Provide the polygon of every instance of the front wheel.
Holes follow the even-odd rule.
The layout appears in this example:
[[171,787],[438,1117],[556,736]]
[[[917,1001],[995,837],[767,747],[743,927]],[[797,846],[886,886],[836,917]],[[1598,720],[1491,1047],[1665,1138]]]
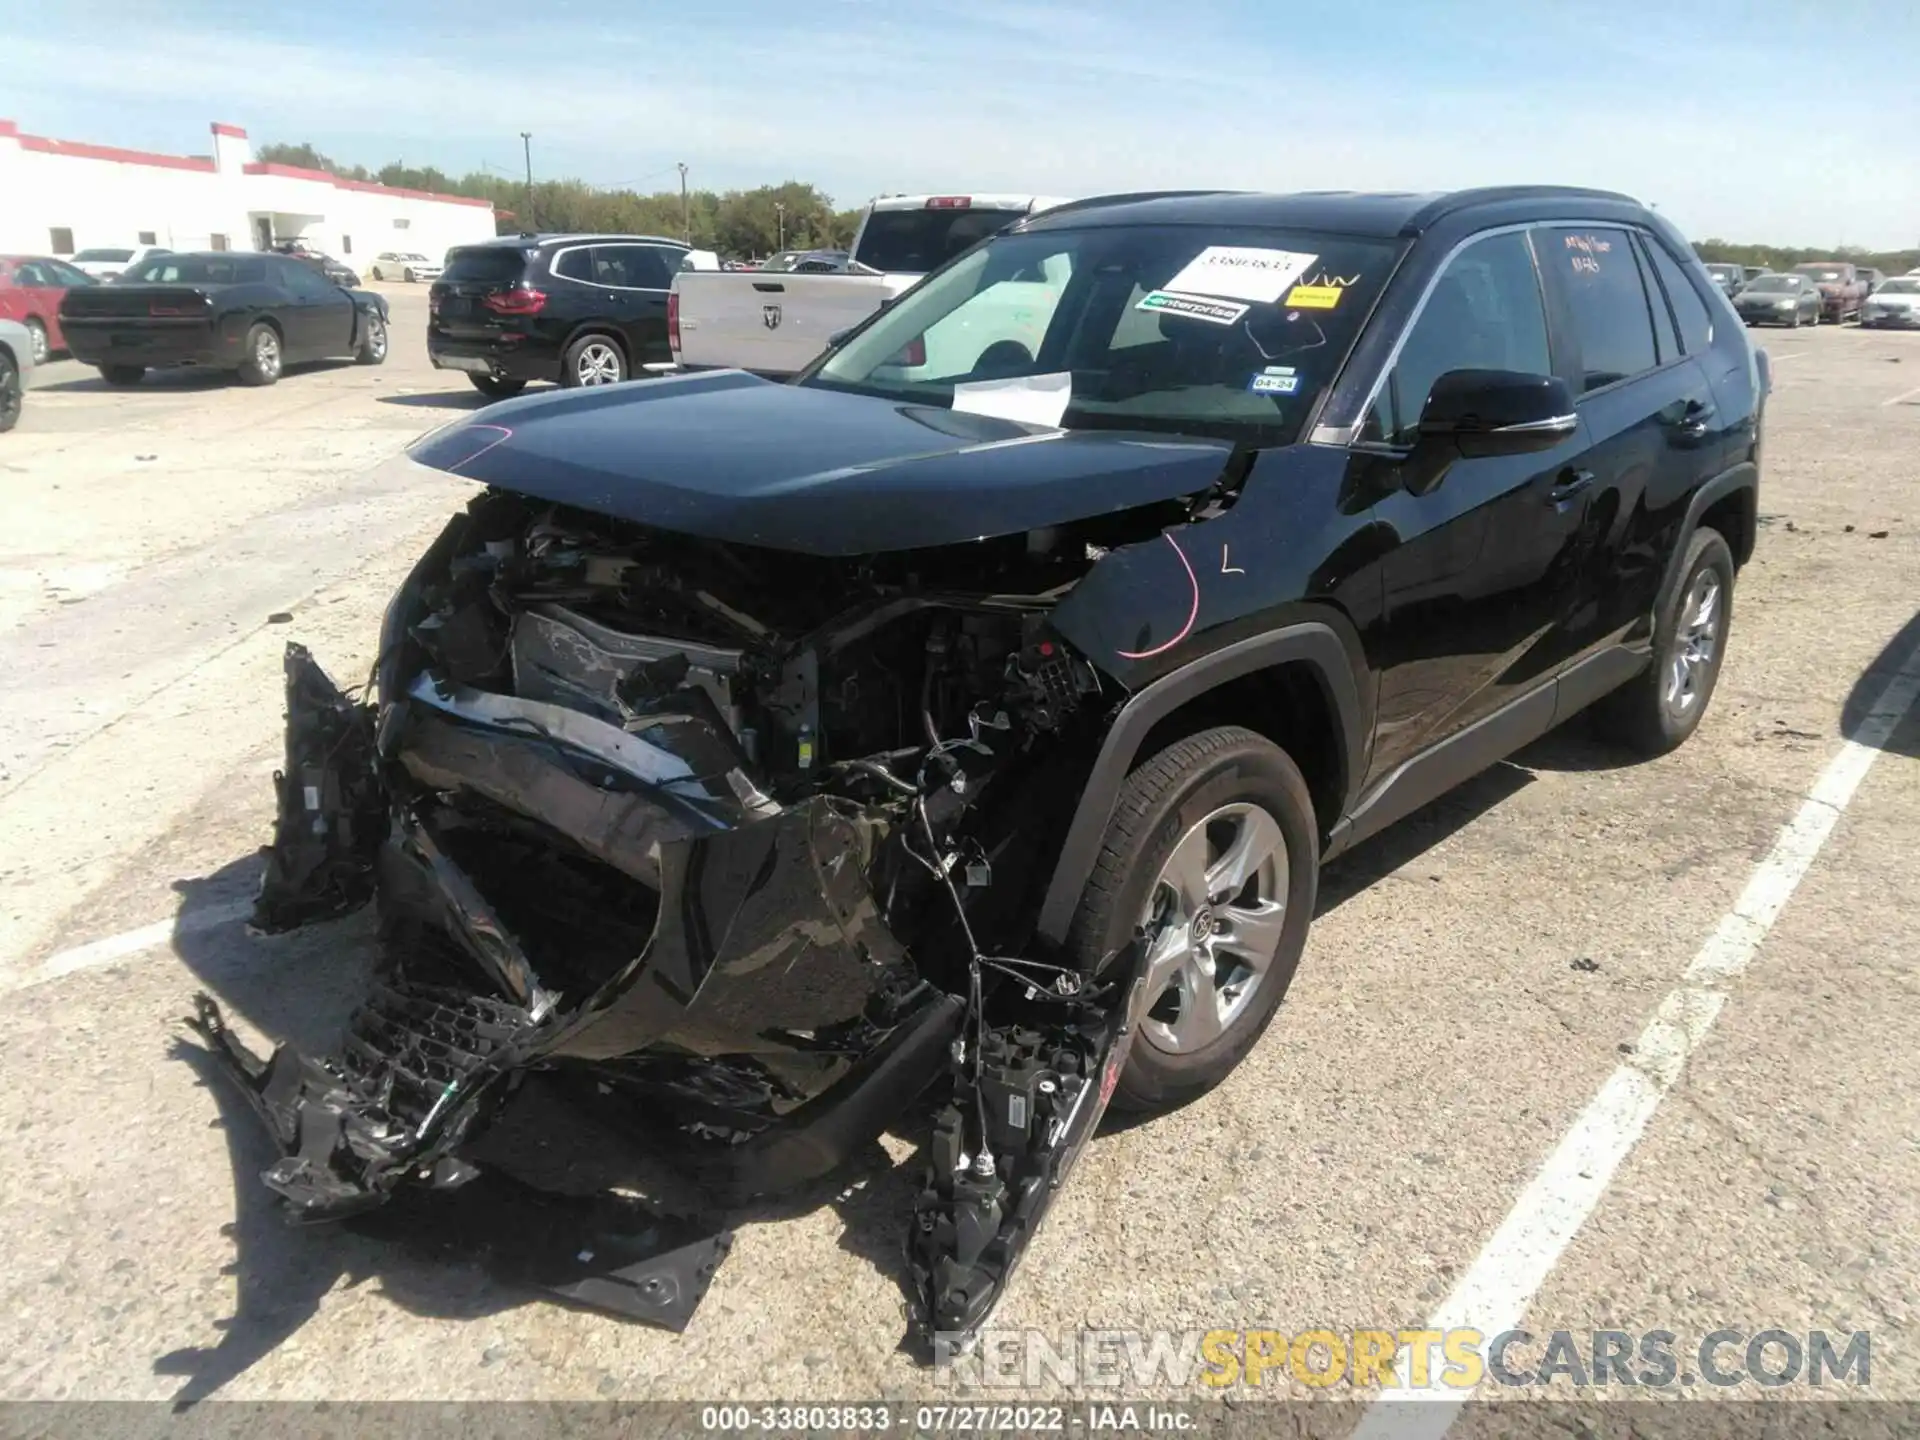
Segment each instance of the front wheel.
[[521,393],[527,384],[526,380],[512,379],[470,373],[468,377],[474,388],[489,399],[497,400],[510,398]]
[[1294,976],[1312,916],[1318,879],[1318,829],[1306,782],[1288,755],[1263,737],[1241,727],[1223,725],[1170,745],[1135,769],[1121,788],[1068,942],[1081,968],[1095,973],[1139,934],[1147,943],[1145,1013],[1112,1104],[1133,1111],[1161,1110],[1190,1102],[1220,1083],[1242,1060],[1268,1026]]
[[410,268],[404,271],[403,276],[404,282],[410,284],[415,283],[416,279],[416,273]]
[[1735,570],[1732,554],[1722,535],[1704,526],[1692,534],[1682,564],[1680,584],[1656,616],[1651,664],[1644,672],[1597,703],[1592,712],[1595,727],[1604,736],[1650,757],[1666,754],[1685,742],[1700,724],[1717,682],[1729,630]]
[[110,385],[117,387],[129,387],[139,384],[145,375],[144,366],[122,364],[101,366],[100,371],[105,381]]
[[359,344],[354,353],[356,363],[364,365],[381,365],[387,357],[389,341],[386,320],[376,315],[369,315],[366,320]]
[[568,387],[602,385],[619,383],[627,378],[625,356],[616,342],[606,335],[592,334],[577,339],[567,350],[560,377],[561,384]]
[[283,353],[279,334],[270,325],[260,322],[253,325],[245,338],[243,353],[246,357],[238,368],[238,377],[243,384],[254,386],[268,386],[274,384],[280,376],[283,366]]

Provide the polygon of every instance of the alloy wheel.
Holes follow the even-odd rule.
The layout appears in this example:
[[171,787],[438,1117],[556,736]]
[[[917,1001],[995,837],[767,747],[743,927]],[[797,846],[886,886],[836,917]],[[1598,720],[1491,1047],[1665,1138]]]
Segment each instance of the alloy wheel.
[[43,324],[37,320],[29,320],[26,325],[29,336],[29,342],[32,361],[36,367],[46,364],[51,357],[51,348],[47,332]]
[[1220,806],[1188,830],[1171,852],[1152,888],[1142,916],[1142,928],[1153,937],[1148,954],[1147,1013],[1142,1035],[1163,1052],[1189,1053],[1216,1041],[1246,1010],[1279,948],[1286,914],[1289,868],[1285,838],[1276,819],[1258,804],[1241,802]]
[[368,353],[374,360],[384,360],[388,346],[388,332],[385,322],[373,316],[369,321],[367,336]]
[[607,341],[593,341],[582,348],[577,359],[577,381],[581,386],[617,383],[622,377],[622,361],[619,352]]
[[263,376],[270,377],[277,376],[281,368],[282,358],[281,346],[278,336],[269,330],[262,329],[255,341],[255,357],[256,367]]
[[1681,606],[1668,672],[1665,701],[1670,713],[1679,718],[1689,715],[1700,702],[1717,658],[1724,605],[1724,592],[1719,576],[1713,569],[1701,569]]

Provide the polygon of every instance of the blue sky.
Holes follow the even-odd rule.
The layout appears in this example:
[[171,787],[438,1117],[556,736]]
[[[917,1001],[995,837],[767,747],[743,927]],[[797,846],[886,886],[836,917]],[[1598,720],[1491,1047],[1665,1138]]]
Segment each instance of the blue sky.
[[1159,186],[1428,189],[1537,179],[1623,189],[1655,203],[1691,234],[1787,243],[1920,245],[1920,5],[1913,0],[1611,0],[1357,0],[1303,7],[1277,0],[612,0],[505,5],[395,0],[169,0],[164,5],[0,0],[0,113],[31,133],[148,149],[204,153],[209,120],[240,124],[259,140],[310,141],[342,161],[521,171],[519,131],[533,131],[536,173],[671,189],[684,160],[696,185],[726,189],[792,178],[815,181],[847,206],[880,192],[991,189],[1074,195]]

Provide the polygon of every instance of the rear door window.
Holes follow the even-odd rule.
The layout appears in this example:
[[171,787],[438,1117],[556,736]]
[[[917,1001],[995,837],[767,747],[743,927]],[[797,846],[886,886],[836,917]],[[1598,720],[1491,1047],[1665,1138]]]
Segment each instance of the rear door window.
[[1566,300],[1581,356],[1582,391],[1589,393],[1655,368],[1659,362],[1650,302],[1628,233],[1615,228],[1546,229],[1538,233],[1543,262]]
[[513,284],[522,277],[526,264],[526,254],[519,249],[492,247],[477,247],[450,251],[442,279],[454,283],[480,283]]

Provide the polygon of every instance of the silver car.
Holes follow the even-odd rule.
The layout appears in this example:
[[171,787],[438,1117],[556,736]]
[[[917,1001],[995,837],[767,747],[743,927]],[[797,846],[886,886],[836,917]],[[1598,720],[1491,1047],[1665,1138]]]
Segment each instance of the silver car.
[[1873,328],[1920,328],[1920,274],[1887,279],[1864,302],[1861,314],[1861,326]]
[[30,333],[25,326],[12,320],[0,319],[0,432],[12,430],[21,412],[23,396],[31,380],[34,348]]

